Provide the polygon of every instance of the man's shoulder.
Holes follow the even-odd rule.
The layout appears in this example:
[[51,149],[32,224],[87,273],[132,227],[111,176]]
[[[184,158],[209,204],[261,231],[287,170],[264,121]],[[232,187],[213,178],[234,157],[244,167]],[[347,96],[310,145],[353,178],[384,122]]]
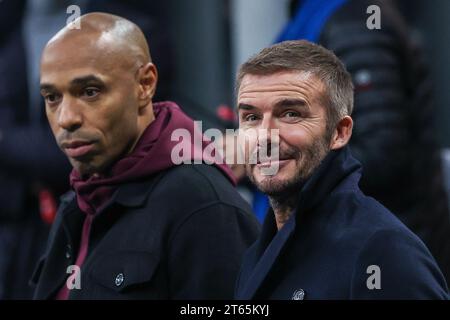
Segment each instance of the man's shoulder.
[[364,244],[370,244],[373,249],[377,244],[381,247],[385,246],[389,247],[391,241],[401,241],[409,244],[411,248],[414,247],[419,250],[429,253],[427,248],[420,238],[416,235],[405,225],[388,209],[372,197],[365,196],[359,189],[357,192],[351,191],[335,194],[330,198],[327,207],[325,209],[329,208],[333,211],[331,221],[327,230],[332,241],[345,245],[349,243],[356,244],[351,246],[361,247]]
[[214,165],[209,165],[203,163],[199,164],[183,164],[174,166],[167,170],[164,176],[164,180],[173,179],[177,180],[180,179],[186,179],[186,183],[196,183],[200,182],[204,183],[213,182],[225,182],[229,185],[232,186],[230,181],[221,170]]
[[[351,244],[354,249],[352,279],[352,298],[405,298],[448,298],[447,286],[436,262],[428,249],[418,236],[411,231],[391,212],[375,199],[366,196],[360,192],[346,194],[343,198],[347,204],[347,211],[341,207],[337,210],[344,210],[338,215],[343,224],[341,232],[342,238],[342,244]],[[369,290],[366,284],[371,275],[381,273],[382,290]]]
[[[118,198],[134,197],[138,194],[147,199],[145,207],[151,206],[169,211],[179,211],[188,212],[203,207],[211,206],[216,204],[219,205],[235,207],[238,211],[251,212],[249,205],[245,202],[231,182],[220,169],[214,166],[203,164],[182,164],[168,169],[155,175],[150,178],[132,182],[119,186]],[[74,191],[69,191],[60,197],[59,213],[66,213],[72,206],[76,207],[76,195]]]
[[382,204],[374,198],[367,196],[358,189],[356,190],[345,190],[342,192],[332,193],[328,199],[328,207],[332,207],[336,211],[335,218],[341,220],[343,227],[348,227],[356,231],[359,230],[367,237],[379,230],[389,230],[410,235],[413,235],[411,231],[388,209]]
[[[448,289],[444,278],[436,262],[426,247],[419,238],[412,233],[401,228],[375,229],[362,245],[355,262],[352,277],[351,298],[358,299],[372,298],[379,299],[449,299]],[[378,283],[378,288],[374,285]]]
[[168,169],[158,184],[159,192],[170,194],[175,194],[193,199],[197,201],[207,201],[227,203],[233,205],[243,205],[244,201],[235,188],[229,179],[220,169],[213,165],[201,164],[184,164]]
[[195,212],[218,212],[224,209],[224,212],[247,216],[252,214],[250,206],[240,195],[229,179],[217,167],[204,164],[195,164],[190,165],[186,164],[173,167],[162,173],[155,183],[151,185],[146,202],[145,209],[151,208],[151,211],[162,212],[167,212],[167,218],[171,217],[178,220],[188,216]]
[[402,222],[398,219],[396,215],[387,208],[380,202],[373,198],[360,193],[356,198],[359,205],[358,209],[360,221],[372,230],[372,232],[367,234],[374,234],[378,232],[391,232],[412,239],[421,243],[420,239]]

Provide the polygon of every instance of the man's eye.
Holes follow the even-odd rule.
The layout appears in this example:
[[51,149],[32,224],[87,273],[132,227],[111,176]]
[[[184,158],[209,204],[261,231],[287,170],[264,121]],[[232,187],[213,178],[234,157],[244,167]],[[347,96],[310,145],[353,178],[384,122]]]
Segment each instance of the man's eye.
[[252,114],[250,114],[245,116],[244,117],[244,121],[249,122],[254,121],[258,120],[257,119],[256,115]]
[[283,117],[290,118],[298,117],[300,115],[297,112],[289,111],[285,113],[284,112]]
[[44,96],[44,99],[49,103],[53,103],[57,101],[58,97],[56,94],[48,94]]
[[86,88],[85,90],[84,88],[83,95],[88,97],[91,98],[97,96],[100,91],[99,89],[95,88]]

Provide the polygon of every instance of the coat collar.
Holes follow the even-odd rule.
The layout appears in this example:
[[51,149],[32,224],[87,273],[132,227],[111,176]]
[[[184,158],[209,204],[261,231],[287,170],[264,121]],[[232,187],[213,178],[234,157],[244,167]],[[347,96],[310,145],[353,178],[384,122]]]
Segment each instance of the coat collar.
[[114,221],[114,217],[126,213],[126,208],[138,208],[144,206],[150,194],[159,180],[161,179],[166,171],[171,169],[167,169],[151,176],[149,176],[142,180],[127,183],[120,185],[103,207],[96,213],[92,222],[91,233],[95,233],[97,226],[106,226]]
[[296,218],[303,217],[318,205],[338,186],[343,187],[339,184],[345,183],[347,187],[353,188],[357,186],[361,176],[362,170],[362,166],[360,162],[353,157],[348,146],[341,149],[331,151],[325,158],[308,181],[304,185],[299,194]]
[[253,268],[253,269],[246,281],[242,290],[238,291],[237,299],[243,299],[247,300],[253,298],[257,290],[261,285],[270,271],[281,251],[292,235],[296,225],[296,219],[290,218],[286,223],[281,230],[277,232],[276,224],[273,211],[270,208],[263,225],[261,236],[248,252],[250,256],[243,265],[243,270]]
[[248,272],[248,276],[242,286],[237,295],[237,299],[252,299],[263,283],[280,254],[298,227],[307,227],[309,219],[317,218],[315,214],[308,214],[318,205],[339,185],[345,188],[345,183],[351,188],[357,186],[362,171],[361,164],[352,156],[348,146],[338,150],[332,151],[327,155],[315,172],[305,184],[299,193],[298,203],[295,212],[286,223],[281,230],[277,232],[276,224],[273,211],[270,208],[263,225],[262,232],[260,237],[247,253],[248,255],[242,267],[242,273]]
[[[98,216],[102,216],[112,205],[117,204],[126,207],[138,207],[143,206],[145,202],[156,183],[159,181],[167,170],[165,170],[139,181],[130,182],[120,185],[111,197],[111,198],[99,211],[96,215],[96,220]],[[70,201],[69,206],[76,205],[76,197],[74,192],[70,192],[70,198],[66,199],[66,202]]]
[[112,197],[110,204],[114,202],[126,207],[139,207],[143,205],[148,197],[154,186],[159,180],[163,176],[162,172],[161,172],[149,178],[144,180],[131,183],[125,184],[119,187]]

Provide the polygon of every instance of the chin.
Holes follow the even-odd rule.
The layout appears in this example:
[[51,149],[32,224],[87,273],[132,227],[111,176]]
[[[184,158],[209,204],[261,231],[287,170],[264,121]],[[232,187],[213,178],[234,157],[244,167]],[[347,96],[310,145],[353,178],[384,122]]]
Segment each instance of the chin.
[[76,171],[82,176],[88,176],[94,173],[95,171],[92,167],[84,165],[76,165],[78,166],[73,166]]
[[264,174],[262,170],[256,166],[251,167],[251,172],[254,180],[258,183],[270,184],[275,183],[281,183],[284,181],[289,181],[294,179],[298,175],[299,169],[295,163],[291,163],[286,166],[280,167],[274,174],[270,175]]
[[278,193],[284,191],[282,190],[283,184],[284,184],[282,180],[277,179],[273,177],[269,178],[266,177],[259,180],[255,181],[255,184],[259,190],[265,194],[272,195],[270,194]]
[[274,196],[289,191],[294,188],[299,184],[298,175],[295,171],[291,172],[285,168],[280,171],[275,175],[270,176],[262,175],[256,167],[252,169],[252,174],[248,176],[252,182],[261,192],[270,196]]
[[80,162],[75,160],[71,160],[72,165],[75,170],[82,176],[89,176],[95,173],[101,172],[100,171],[100,167],[91,162]]

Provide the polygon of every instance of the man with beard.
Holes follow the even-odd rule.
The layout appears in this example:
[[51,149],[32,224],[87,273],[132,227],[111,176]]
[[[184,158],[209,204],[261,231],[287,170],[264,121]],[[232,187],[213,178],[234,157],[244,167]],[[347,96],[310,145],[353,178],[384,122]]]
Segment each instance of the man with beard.
[[[246,172],[252,182],[270,198],[271,208],[264,222],[262,234],[246,253],[236,287],[236,299],[448,299],[448,289],[442,274],[425,245],[390,212],[374,199],[364,195],[357,186],[362,170],[359,162],[353,158],[347,145],[352,133],[353,87],[351,77],[343,65],[331,51],[306,41],[286,41],[263,50],[241,66],[237,81],[237,101],[241,139],[248,149],[246,155]],[[278,130],[275,140],[270,130]],[[257,161],[250,161],[255,152]],[[272,150],[267,158],[265,149]]]
[[[172,140],[172,135],[177,128],[196,136],[193,120],[189,118],[172,102],[152,103],[157,81],[157,70],[151,59],[147,42],[141,30],[128,20],[108,14],[92,13],[83,16],[56,34],[45,47],[41,61],[41,93],[45,101],[47,118],[59,146],[68,157],[73,167],[70,180],[73,191],[64,196],[49,237],[47,249],[32,279],[37,285],[34,298],[41,299],[230,299],[233,295],[234,285],[243,252],[255,240],[259,228],[247,205],[233,187],[229,168],[218,161],[207,161],[212,164],[187,165],[193,161],[214,159],[199,159],[208,141],[199,146],[184,140],[186,153],[182,157],[184,164],[175,166],[171,150],[180,143]],[[79,22],[80,28],[73,28]]]

